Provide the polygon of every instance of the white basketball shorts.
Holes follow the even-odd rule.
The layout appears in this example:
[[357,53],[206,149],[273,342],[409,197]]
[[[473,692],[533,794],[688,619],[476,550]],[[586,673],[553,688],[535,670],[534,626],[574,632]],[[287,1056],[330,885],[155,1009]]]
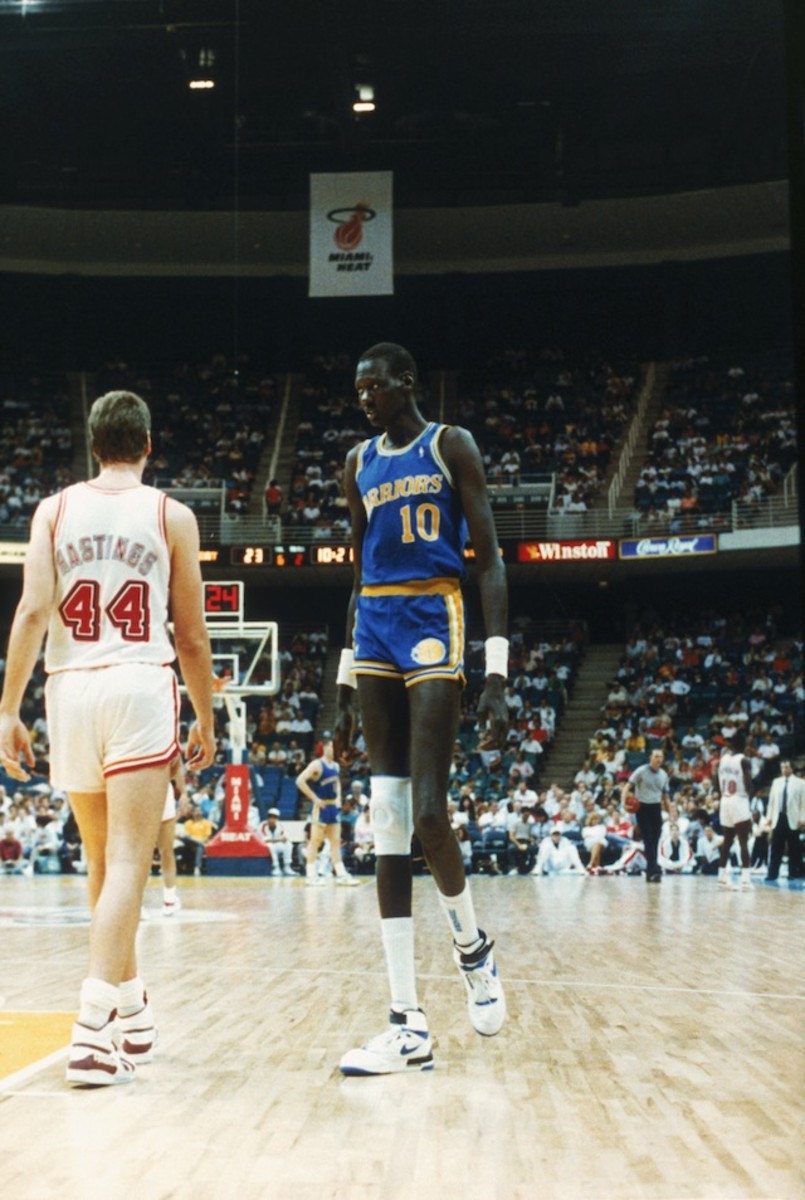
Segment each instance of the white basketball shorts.
[[751,815],[748,798],[740,795],[732,795],[730,796],[722,796],[720,803],[719,817],[722,827],[732,828],[739,823],[751,820]]
[[105,791],[105,780],[117,774],[169,764],[179,752],[178,735],[179,698],[175,674],[172,667],[148,664],[128,664],[117,666],[59,672],[49,677],[45,689],[46,708],[50,745],[50,776],[52,786],[63,791],[92,793]]
[[163,822],[175,819],[177,815],[177,803],[173,785],[169,781],[168,785],[165,803],[161,820]]

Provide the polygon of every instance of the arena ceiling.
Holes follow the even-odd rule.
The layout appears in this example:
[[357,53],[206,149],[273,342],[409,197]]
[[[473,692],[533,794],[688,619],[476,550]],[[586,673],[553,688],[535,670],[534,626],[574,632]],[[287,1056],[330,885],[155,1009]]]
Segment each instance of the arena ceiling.
[[[598,196],[644,194],[778,178],[786,176],[783,0],[19,0],[0,0],[0,125],[3,142],[1,202],[118,207],[249,207],[305,207],[309,171],[392,169],[398,205],[465,204],[533,200],[574,204]],[[360,84],[374,88],[376,111],[358,116],[351,110]],[[215,87],[190,89],[192,80],[210,80]]]

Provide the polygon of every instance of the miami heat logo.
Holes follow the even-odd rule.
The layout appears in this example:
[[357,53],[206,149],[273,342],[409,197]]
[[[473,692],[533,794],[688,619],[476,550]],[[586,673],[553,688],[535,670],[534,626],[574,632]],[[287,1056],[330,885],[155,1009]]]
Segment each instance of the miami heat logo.
[[361,243],[363,236],[363,227],[365,223],[375,218],[376,212],[364,203],[360,202],[352,208],[342,208],[328,212],[327,219],[339,225],[334,234],[334,240],[339,249],[344,252],[354,251]]

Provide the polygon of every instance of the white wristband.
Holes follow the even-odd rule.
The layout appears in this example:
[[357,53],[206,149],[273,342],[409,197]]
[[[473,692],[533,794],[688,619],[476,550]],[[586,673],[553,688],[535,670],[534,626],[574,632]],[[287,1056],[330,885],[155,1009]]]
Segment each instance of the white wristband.
[[493,674],[500,675],[506,678],[508,674],[509,640],[501,636],[493,636],[486,639],[485,644],[485,672],[486,676]]
[[357,685],[353,673],[354,651],[350,648],[346,648],[341,649],[336,680],[337,685],[348,686],[355,689]]

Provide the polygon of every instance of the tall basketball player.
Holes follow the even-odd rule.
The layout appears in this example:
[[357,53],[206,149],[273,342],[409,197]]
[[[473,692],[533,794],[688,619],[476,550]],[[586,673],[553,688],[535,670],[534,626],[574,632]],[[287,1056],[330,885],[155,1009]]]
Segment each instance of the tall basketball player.
[[724,890],[732,887],[729,874],[729,854],[734,838],[738,837],[741,859],[741,888],[748,891],[752,889],[748,840],[752,825],[750,802],[752,788],[751,765],[748,757],[744,755],[745,739],[743,732],[736,732],[727,741],[719,761],[718,772],[719,789],[721,794],[719,816],[723,837],[720,853],[718,884]]
[[28,732],[19,716],[20,705],[46,633],[46,705],[51,747],[51,785],[68,792],[86,853],[91,921],[88,976],[83,983],[67,1069],[69,1083],[98,1085],[130,1082],[136,1063],[150,1060],[155,1037],[152,1011],[136,966],[135,941],[142,897],[161,820],[170,773],[178,755],[178,702],[173,649],[167,633],[169,607],[175,623],[176,649],[196,718],[188,735],[188,767],[195,771],[213,763],[212,660],[203,616],[198,527],[192,511],[141,482],[150,448],[150,413],[145,403],[131,392],[112,392],[94,401],[88,420],[92,451],[100,466],[98,477],[43,500],[33,517],[22,594],[11,629],[0,715],[0,761],[11,776],[24,780],[34,761]]
[[377,860],[377,889],[391,997],[388,1029],[343,1057],[340,1070],[347,1075],[372,1075],[427,1069],[434,1065],[427,1017],[420,1007],[414,967],[411,838],[415,830],[434,879],[454,945],[454,958],[465,986],[470,1021],[477,1032],[488,1037],[499,1032],[505,1018],[505,1001],[489,937],[478,928],[461,852],[447,814],[448,776],[459,718],[464,656],[463,553],[468,530],[472,541],[486,629],[486,683],[479,702],[479,714],[485,726],[484,748],[503,745],[508,725],[504,691],[508,663],[506,574],[500,558],[479,449],[467,431],[426,421],[417,404],[417,367],[408,351],[394,344],[379,344],[364,353],[357,367],[356,390],[363,412],[378,434],[348,452],[344,484],[350,511],[354,557],[354,583],[348,609],[346,642],[338,671],[337,757],[348,751],[354,736],[354,701],[356,684],[371,769],[371,810]]

